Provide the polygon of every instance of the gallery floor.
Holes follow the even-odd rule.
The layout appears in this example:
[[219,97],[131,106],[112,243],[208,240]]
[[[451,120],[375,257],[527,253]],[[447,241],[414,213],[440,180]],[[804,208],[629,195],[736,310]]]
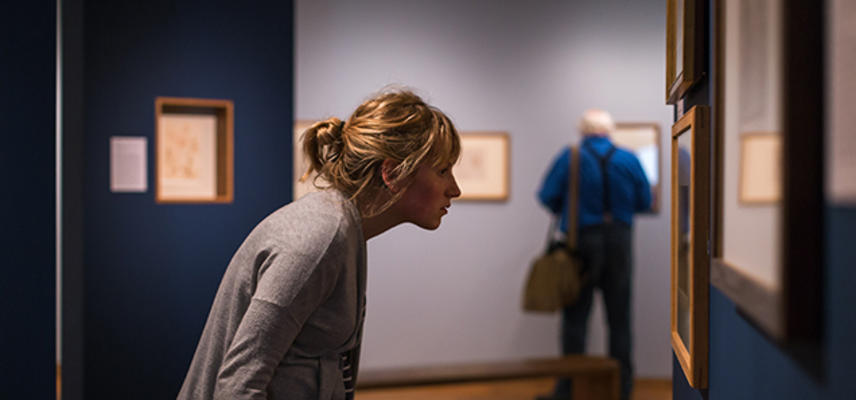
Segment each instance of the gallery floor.
[[[356,395],[356,400],[489,400],[531,400],[540,394],[547,394],[553,387],[553,379],[522,379],[483,383],[455,384],[398,388],[371,389],[357,390]],[[670,380],[662,379],[636,379],[632,396],[632,400],[672,400],[672,384]]]
[[[406,387],[407,388],[358,389],[355,396],[359,400],[510,400],[533,400],[537,395],[549,393],[553,386],[554,380],[547,378],[525,379],[463,384],[454,384]],[[672,384],[670,380],[664,379],[636,379],[630,400],[672,400]],[[61,369],[57,366],[57,399],[61,399]]]

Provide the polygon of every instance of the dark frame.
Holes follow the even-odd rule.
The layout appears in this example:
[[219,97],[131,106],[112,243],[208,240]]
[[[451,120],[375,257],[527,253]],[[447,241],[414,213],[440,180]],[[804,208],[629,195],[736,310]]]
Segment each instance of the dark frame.
[[776,343],[792,348],[813,348],[821,341],[822,313],[823,227],[823,130],[823,7],[794,0],[783,0],[781,19],[782,58],[777,65],[781,73],[782,95],[778,97],[782,118],[782,195],[778,212],[780,239],[779,254],[781,260],[777,288],[764,285],[745,273],[739,266],[726,259],[723,253],[724,201],[724,172],[725,140],[734,134],[726,132],[725,83],[730,78],[726,73],[726,46],[727,22],[725,1],[717,1],[715,9],[715,62],[717,74],[714,90],[716,131],[716,206],[714,256],[711,272],[711,283],[733,301],[742,315]]

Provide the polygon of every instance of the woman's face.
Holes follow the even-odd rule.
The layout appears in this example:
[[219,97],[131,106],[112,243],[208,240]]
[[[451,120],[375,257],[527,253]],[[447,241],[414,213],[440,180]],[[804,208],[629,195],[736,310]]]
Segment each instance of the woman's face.
[[433,230],[439,227],[442,216],[446,214],[453,198],[459,197],[461,193],[452,172],[451,165],[434,167],[422,164],[417,170],[410,185],[406,188],[404,193],[394,206],[398,214],[407,222],[411,222],[425,229]]

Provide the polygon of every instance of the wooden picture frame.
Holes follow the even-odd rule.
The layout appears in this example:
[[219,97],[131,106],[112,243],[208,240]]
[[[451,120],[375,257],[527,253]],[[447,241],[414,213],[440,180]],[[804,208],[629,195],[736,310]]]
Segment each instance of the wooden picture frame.
[[495,132],[485,131],[481,132],[461,132],[461,158],[453,168],[453,172],[462,194],[457,200],[486,201],[506,201],[509,196],[510,178],[510,150],[509,135],[505,132]]
[[[741,315],[773,341],[788,348],[810,349],[820,343],[822,326],[823,212],[823,127],[822,8],[792,0],[768,0],[748,2],[725,0],[715,4],[715,61],[716,74],[714,90],[716,137],[715,221],[711,283],[734,302]],[[762,203],[740,202],[740,173],[737,169],[741,141],[754,130],[778,136],[781,143],[779,182],[780,198]],[[763,54],[764,62],[745,60],[744,54]]]
[[302,136],[305,130],[312,126],[317,121],[313,120],[295,120],[293,128],[293,187],[293,196],[292,201],[295,201],[308,193],[315,192],[320,190],[313,184],[317,179],[319,184],[323,186],[326,182],[322,179],[317,177],[318,175],[315,170],[308,176],[306,180],[301,181],[302,177],[308,171],[309,164],[305,157],[302,144]]
[[645,213],[658,214],[660,210],[662,187],[662,150],[661,129],[659,124],[654,122],[621,122],[615,124],[615,130],[609,135],[614,144],[630,151],[639,159],[651,187],[652,200],[650,210],[641,212]]
[[707,248],[709,242],[710,192],[710,137],[709,110],[707,106],[694,106],[672,126],[671,227],[671,314],[670,335],[672,346],[688,382],[693,388],[702,389],[707,387],[708,373],[708,362],[709,256]]
[[665,96],[667,104],[675,104],[682,98],[689,88],[701,78],[703,67],[703,57],[704,17],[703,2],[699,0],[667,0],[666,55],[666,81]]
[[155,133],[156,203],[231,203],[233,199],[233,102],[229,100],[165,97],[156,97],[155,102]]

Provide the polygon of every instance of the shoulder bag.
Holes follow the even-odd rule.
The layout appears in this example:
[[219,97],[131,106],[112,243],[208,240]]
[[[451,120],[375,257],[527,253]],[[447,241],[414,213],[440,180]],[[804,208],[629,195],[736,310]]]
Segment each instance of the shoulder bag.
[[534,259],[531,264],[523,295],[523,310],[533,312],[554,312],[576,303],[585,281],[581,275],[581,261],[576,247],[579,186],[579,149],[572,145],[569,177],[568,222],[567,237],[566,242],[552,240],[557,218],[554,219],[548,234],[547,248],[545,252]]

